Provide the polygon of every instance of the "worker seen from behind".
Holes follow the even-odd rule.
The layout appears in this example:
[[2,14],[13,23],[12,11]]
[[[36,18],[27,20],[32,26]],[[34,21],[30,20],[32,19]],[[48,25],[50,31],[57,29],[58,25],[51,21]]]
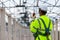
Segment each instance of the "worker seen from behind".
[[31,22],[30,25],[30,30],[33,34],[34,38],[34,40],[52,40],[51,37],[51,33],[53,26],[51,19],[47,16],[46,17],[47,10],[47,6],[41,5],[43,6],[39,7],[39,14],[41,16],[37,19],[33,19],[35,20]]

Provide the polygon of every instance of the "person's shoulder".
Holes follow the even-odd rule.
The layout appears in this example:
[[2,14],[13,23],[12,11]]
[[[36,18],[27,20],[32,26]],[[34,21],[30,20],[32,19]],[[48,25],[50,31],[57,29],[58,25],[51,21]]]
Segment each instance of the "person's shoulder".
[[33,22],[37,19],[34,19],[30,22]]
[[39,18],[35,18],[37,19],[32,20],[32,22],[37,22]]
[[30,21],[33,22],[34,22],[34,20]]

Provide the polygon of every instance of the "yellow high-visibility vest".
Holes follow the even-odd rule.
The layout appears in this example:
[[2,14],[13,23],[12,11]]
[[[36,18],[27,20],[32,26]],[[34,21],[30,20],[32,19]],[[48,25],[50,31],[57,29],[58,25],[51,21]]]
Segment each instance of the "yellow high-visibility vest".
[[[35,28],[39,29],[41,25],[41,29],[45,30],[44,25],[40,19],[39,18],[40,24],[38,22],[36,18],[35,20],[30,23],[30,30],[32,33],[36,33],[37,31]],[[50,18],[45,15],[43,15],[39,17],[43,19],[45,23],[47,28],[48,28]],[[40,37],[40,40],[47,40],[46,36],[38,35],[36,38],[36,40],[39,40]],[[53,26],[53,25],[52,21],[51,21],[49,29],[52,30]],[[45,31],[38,30],[41,31],[39,32],[45,33]],[[51,40],[51,35],[49,35],[49,39]],[[51,31],[50,30],[50,32],[51,32]],[[39,37],[39,38],[38,39],[38,37]]]

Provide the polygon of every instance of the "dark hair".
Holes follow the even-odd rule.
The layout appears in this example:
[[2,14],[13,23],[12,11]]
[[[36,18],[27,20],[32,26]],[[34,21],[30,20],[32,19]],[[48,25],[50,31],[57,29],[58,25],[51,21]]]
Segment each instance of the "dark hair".
[[48,12],[46,11],[41,10],[41,11],[43,14],[44,15]]
[[39,7],[39,12],[40,10],[43,14],[44,15],[48,12],[43,10],[42,11]]

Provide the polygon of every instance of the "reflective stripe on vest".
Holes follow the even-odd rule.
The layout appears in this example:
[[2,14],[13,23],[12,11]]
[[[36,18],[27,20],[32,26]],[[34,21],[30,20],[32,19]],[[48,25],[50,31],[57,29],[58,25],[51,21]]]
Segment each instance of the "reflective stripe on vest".
[[42,22],[46,31],[48,31],[49,27],[50,29],[51,20],[49,20],[48,29],[43,19],[41,17],[40,19]]
[[[49,25],[48,25],[48,28],[46,27],[46,25],[44,21],[41,17],[40,20],[38,19],[39,26],[40,28],[38,29],[34,27],[37,30],[37,33],[38,35],[43,35],[43,36],[46,36],[45,33],[44,34],[41,32],[40,31],[45,31],[45,32],[49,32],[50,31],[49,28],[50,28],[51,20],[49,20]],[[41,20],[44,26],[45,30],[44,29],[41,29],[41,23],[40,23],[40,20]],[[38,40],[40,40],[38,36]],[[39,32],[38,30],[40,30]],[[47,40],[48,40],[48,37]]]
[[49,40],[49,36],[50,32],[48,31],[50,31],[49,27],[50,29],[51,20],[49,20],[48,29],[43,19],[41,17],[40,19],[42,22],[44,26],[46,35],[47,40]]

